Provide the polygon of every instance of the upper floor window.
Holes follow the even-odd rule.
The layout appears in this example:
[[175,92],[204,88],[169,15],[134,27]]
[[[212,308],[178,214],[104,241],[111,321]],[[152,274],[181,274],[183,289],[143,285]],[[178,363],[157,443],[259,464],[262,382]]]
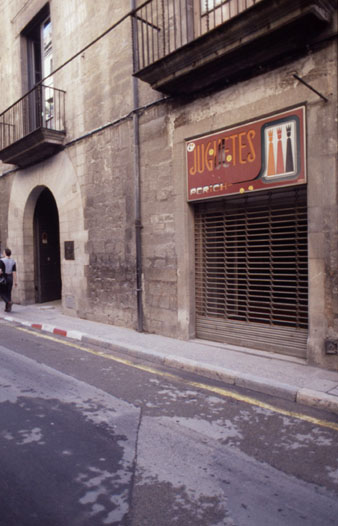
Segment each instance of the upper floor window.
[[52,42],[52,27],[51,22],[49,17],[47,20],[45,20],[41,27],[42,52],[42,76],[45,77],[51,73],[53,68]]
[[229,20],[243,11],[251,7],[261,0],[199,0],[200,4],[199,6],[200,10],[202,33],[207,31],[220,24]]
[[201,7],[200,5],[200,7],[202,16],[205,13],[210,11],[214,9],[222,4],[226,3],[229,0],[200,0]]
[[43,83],[43,87],[36,90],[30,95],[30,102],[29,106],[30,118],[30,127],[35,128],[37,123],[43,119],[43,126],[49,127],[53,118],[54,104],[53,77],[49,76],[53,70],[52,26],[48,3],[34,18],[22,33],[26,43],[27,55],[27,87],[29,91],[36,87],[45,77],[49,77]]
[[31,89],[45,77],[51,73],[53,64],[52,45],[52,29],[51,20],[49,14],[49,9],[44,9],[27,27],[23,32],[27,45],[27,58],[28,88]]

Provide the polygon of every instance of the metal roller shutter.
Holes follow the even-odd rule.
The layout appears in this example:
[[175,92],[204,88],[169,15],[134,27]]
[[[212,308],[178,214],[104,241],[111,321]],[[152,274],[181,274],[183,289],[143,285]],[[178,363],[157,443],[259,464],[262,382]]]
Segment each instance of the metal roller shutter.
[[307,210],[305,187],[295,187],[280,191],[259,192],[222,201],[202,203],[197,206],[195,212],[196,335],[201,338],[301,357],[306,355],[308,316]]

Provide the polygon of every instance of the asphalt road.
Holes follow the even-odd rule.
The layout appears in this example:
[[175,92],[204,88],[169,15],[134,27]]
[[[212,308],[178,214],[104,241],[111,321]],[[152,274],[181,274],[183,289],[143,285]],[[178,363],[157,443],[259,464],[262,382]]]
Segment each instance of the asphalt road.
[[183,375],[95,347],[90,347],[1,323],[0,370],[0,526],[98,526],[105,525],[138,526],[282,526],[338,525],[338,418],[306,407],[300,414],[298,405],[264,396],[253,399],[250,392],[224,389],[215,383],[207,383],[191,375]]

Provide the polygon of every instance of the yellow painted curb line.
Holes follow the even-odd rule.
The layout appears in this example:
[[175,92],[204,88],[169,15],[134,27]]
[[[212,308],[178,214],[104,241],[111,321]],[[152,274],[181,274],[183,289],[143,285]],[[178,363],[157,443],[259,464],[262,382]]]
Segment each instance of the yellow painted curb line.
[[[220,387],[212,386],[202,383],[189,380],[184,380],[186,385],[216,394],[226,398],[230,398],[241,402],[262,408],[275,413],[294,418],[316,425],[338,431],[338,423],[326,421],[297,412],[285,410],[272,405],[247,396],[224,389]],[[42,333],[38,333],[25,328],[17,327],[17,329],[35,336],[53,341],[91,354],[103,358],[140,370],[147,373],[156,375],[178,382],[182,383],[182,378],[174,374],[160,371],[153,367],[134,363],[130,360],[111,355],[101,351],[96,351],[78,344],[66,341],[62,341],[54,337]]]

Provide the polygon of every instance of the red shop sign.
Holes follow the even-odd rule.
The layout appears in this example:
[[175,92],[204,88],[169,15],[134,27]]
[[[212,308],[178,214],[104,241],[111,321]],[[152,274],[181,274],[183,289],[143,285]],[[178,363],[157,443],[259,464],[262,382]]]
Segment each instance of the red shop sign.
[[302,184],[306,182],[305,159],[305,106],[266,118],[253,121],[244,125],[227,129],[192,140],[186,141],[188,179],[188,201],[203,200],[233,194],[249,192],[288,185]]

